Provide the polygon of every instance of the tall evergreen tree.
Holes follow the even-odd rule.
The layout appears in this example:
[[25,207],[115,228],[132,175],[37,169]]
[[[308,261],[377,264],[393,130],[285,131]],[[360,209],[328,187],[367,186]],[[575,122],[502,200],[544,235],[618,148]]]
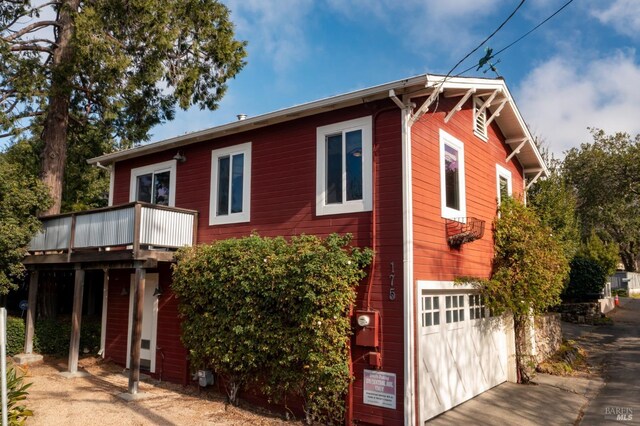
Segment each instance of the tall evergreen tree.
[[[52,196],[53,203],[46,213],[60,213],[65,167],[70,154],[79,156],[77,167],[82,168],[83,156],[91,156],[115,149],[125,148],[146,140],[151,126],[173,119],[176,106],[185,109],[193,105],[214,110],[225,93],[227,80],[234,77],[244,65],[246,43],[236,40],[228,8],[216,0],[90,0],[5,0],[0,3],[0,135],[15,140],[28,140],[42,160],[41,175]],[[72,208],[73,198],[65,208]]]

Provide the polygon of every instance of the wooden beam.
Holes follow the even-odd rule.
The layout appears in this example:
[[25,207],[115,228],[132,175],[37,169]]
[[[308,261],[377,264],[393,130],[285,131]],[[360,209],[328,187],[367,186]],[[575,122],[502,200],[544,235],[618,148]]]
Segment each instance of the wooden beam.
[[133,245],[133,257],[138,259],[140,250],[141,224],[141,205],[138,203],[136,203],[134,209],[134,222]]
[[72,328],[70,345],[68,367],[68,371],[72,374],[77,372],[78,366],[81,321],[82,311],[83,287],[84,285],[85,271],[79,267],[75,271],[74,293],[72,317]]
[[140,375],[140,354],[141,348],[142,326],[146,274],[146,270],[140,266],[136,266],[134,292],[133,301],[134,299],[133,310],[131,336],[130,363],[130,367],[128,387],[129,394],[138,394]]
[[26,322],[25,339],[24,354],[32,354],[33,350],[33,342],[35,318],[35,312],[37,299],[37,295],[39,276],[39,271],[30,271],[30,280],[28,294],[28,303],[26,315]]

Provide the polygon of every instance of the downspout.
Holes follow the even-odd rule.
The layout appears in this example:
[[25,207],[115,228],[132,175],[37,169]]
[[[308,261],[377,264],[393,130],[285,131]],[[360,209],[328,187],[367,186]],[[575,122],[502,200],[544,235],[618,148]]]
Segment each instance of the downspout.
[[412,114],[412,106],[410,102],[402,103],[391,89],[389,96],[401,109],[402,176],[403,244],[403,276],[404,340],[404,425],[412,425],[416,423],[415,402],[414,340],[414,324],[413,245],[412,168],[410,119]]
[[103,165],[99,162],[96,162],[95,165],[99,168],[105,170],[109,172],[109,182],[110,180],[109,189],[108,202],[108,206],[112,206],[113,204],[114,182],[114,169],[113,165],[112,165],[108,167]]

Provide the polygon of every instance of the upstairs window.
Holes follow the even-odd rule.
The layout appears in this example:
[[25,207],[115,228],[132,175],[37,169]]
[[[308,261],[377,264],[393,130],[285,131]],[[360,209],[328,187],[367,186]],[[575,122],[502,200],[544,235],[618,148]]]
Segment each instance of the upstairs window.
[[496,165],[496,181],[497,201],[498,207],[502,201],[506,197],[512,196],[512,176],[510,171],[500,165]]
[[317,128],[316,199],[316,215],[324,215],[367,211],[371,211],[371,167],[372,161],[371,116]]
[[455,219],[463,221],[466,215],[465,174],[464,165],[464,147],[463,143],[442,130],[440,130],[440,162],[441,184],[441,207],[442,217],[449,219]]
[[477,136],[486,141],[488,137],[487,134],[486,122],[487,120],[486,112],[487,112],[486,108],[480,112],[481,108],[485,101],[478,97],[473,98],[474,110],[474,132]]
[[250,221],[250,196],[251,174],[251,143],[246,143],[212,151],[212,163],[210,208],[209,221],[210,225],[246,222]]
[[138,201],[167,206],[175,206],[175,179],[176,161],[173,160],[133,169],[131,171],[130,196],[130,201]]

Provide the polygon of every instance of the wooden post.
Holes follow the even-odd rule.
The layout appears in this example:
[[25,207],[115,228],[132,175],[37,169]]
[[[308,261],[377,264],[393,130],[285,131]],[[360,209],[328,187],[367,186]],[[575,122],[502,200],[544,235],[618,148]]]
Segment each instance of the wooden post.
[[102,307],[101,330],[101,338],[100,349],[99,353],[103,359],[104,357],[105,359],[106,341],[107,314],[108,304],[109,282],[109,269],[104,267],[103,272],[103,300]]
[[34,325],[35,323],[35,312],[37,300],[37,295],[39,276],[39,271],[31,271],[30,276],[30,280],[28,294],[28,303],[26,315],[26,326],[25,339],[24,354],[32,354],[33,350]]
[[73,374],[77,372],[80,341],[80,331],[82,311],[83,291],[85,272],[82,268],[77,267],[75,271],[74,298],[73,302],[72,323],[72,328],[69,354],[68,369],[69,373]]
[[139,258],[141,230],[141,209],[142,207],[140,203],[135,203],[134,208],[134,225],[133,244],[132,249],[133,247],[133,259],[138,259]]
[[130,370],[128,386],[128,392],[131,394],[137,394],[138,390],[140,375],[140,358],[144,301],[146,273],[145,269],[138,265],[136,269],[135,277],[133,313],[132,318],[130,364]]

